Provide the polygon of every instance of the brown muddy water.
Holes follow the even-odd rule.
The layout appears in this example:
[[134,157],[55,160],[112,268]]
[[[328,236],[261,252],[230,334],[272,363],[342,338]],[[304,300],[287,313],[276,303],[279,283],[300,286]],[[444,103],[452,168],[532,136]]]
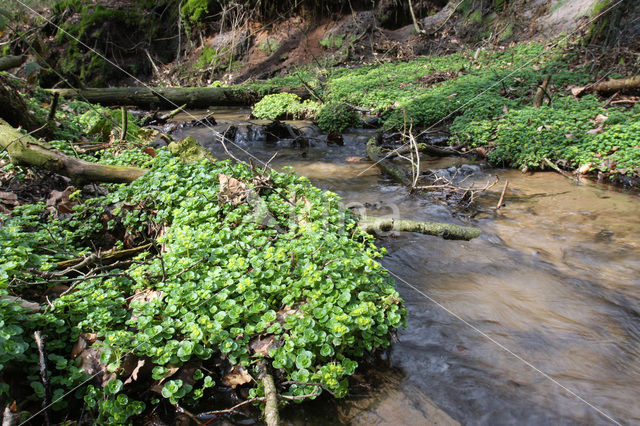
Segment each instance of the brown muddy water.
[[[389,250],[382,263],[395,276],[409,312],[408,329],[402,330],[390,353],[387,366],[356,377],[352,396],[339,402],[325,400],[294,407],[284,412],[284,422],[291,424],[480,424],[640,424],[640,195],[590,183],[578,185],[554,173],[523,174],[518,171],[475,167],[472,179],[479,184],[496,175],[510,181],[505,207],[497,213],[494,209],[502,189],[501,182],[479,198],[477,215],[470,219],[433,200],[408,194],[406,190],[384,177],[368,162],[349,162],[347,158],[364,156],[367,131],[346,135],[345,146],[328,147],[319,139],[304,151],[290,149],[286,141],[268,146],[261,138],[259,129],[237,135],[234,146],[227,147],[239,158],[247,158],[240,148],[265,161],[278,154],[270,163],[275,168],[290,166],[321,188],[339,193],[346,203],[363,203],[371,215],[388,215],[395,211],[402,218],[476,225],[483,230],[481,237],[470,242],[446,241],[436,237],[402,233],[378,241]],[[183,129],[174,134],[175,138],[191,134],[210,147],[219,158],[226,155],[207,129]],[[247,117],[244,111],[218,111],[217,121],[238,123]],[[438,169],[461,163],[459,158],[424,160],[424,167]]]

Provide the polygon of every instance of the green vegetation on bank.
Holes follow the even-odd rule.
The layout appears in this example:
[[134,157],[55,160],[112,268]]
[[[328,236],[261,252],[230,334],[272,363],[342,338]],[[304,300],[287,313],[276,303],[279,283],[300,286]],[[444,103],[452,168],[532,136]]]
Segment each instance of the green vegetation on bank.
[[[491,163],[529,169],[544,168],[546,159],[569,169],[590,165],[591,172],[603,172],[605,176],[622,175],[633,177],[640,176],[638,153],[640,134],[636,132],[640,109],[636,106],[603,106],[606,101],[592,95],[576,99],[570,93],[570,86],[583,86],[592,81],[593,75],[585,68],[569,66],[572,56],[559,48],[551,48],[535,43],[526,43],[502,50],[478,52],[476,60],[473,52],[463,51],[446,56],[426,57],[406,62],[392,62],[353,68],[332,69],[321,80],[308,71],[305,76],[312,87],[329,103],[351,105],[368,109],[372,114],[380,116],[385,130],[401,130],[411,123],[415,130],[432,126],[450,126],[452,145],[463,143],[470,147],[485,147]],[[547,74],[552,76],[548,91],[551,95],[551,102],[537,109],[532,105],[535,92]],[[278,118],[301,112],[300,103],[287,102]],[[278,99],[274,97],[257,104],[253,113],[258,115]],[[319,106],[318,111],[324,111],[324,106]],[[339,121],[339,113],[333,119]],[[315,114],[310,119],[319,119]]]
[[[40,203],[16,206],[10,215],[0,214],[0,403],[19,399],[24,409],[38,410],[45,390],[40,381],[38,351],[32,334],[39,330],[45,337],[54,417],[60,410],[73,418],[84,404],[98,424],[128,423],[157,405],[194,407],[231,379],[249,389],[249,397],[262,395],[263,389],[235,370],[256,376],[254,366],[264,358],[280,382],[293,381],[277,390],[283,396],[316,398],[325,388],[340,398],[347,393],[349,379],[364,356],[389,345],[395,329],[405,324],[406,312],[392,280],[376,260],[385,252],[374,247],[373,238],[359,230],[356,218],[342,206],[338,195],[320,190],[291,172],[260,171],[244,164],[204,159],[187,163],[164,148],[150,155],[138,147],[145,135],[133,124],[131,141],[120,142],[112,138],[118,134],[118,115],[103,108],[77,102],[65,105],[58,117],[68,135],[98,145],[112,139],[111,148],[100,152],[94,161],[142,166],[149,170],[132,184],[105,186],[109,194],[99,196],[92,184],[68,196],[71,212]],[[89,256],[99,250],[104,253],[148,245],[139,255],[112,263],[100,263],[72,268],[61,267],[58,263]],[[2,171],[17,180],[26,179],[23,169],[6,163]],[[238,194],[220,183],[225,178],[247,186]],[[42,302],[37,313],[25,300]],[[75,152],[64,142],[55,142],[68,153]],[[36,109],[37,96],[29,100]]]

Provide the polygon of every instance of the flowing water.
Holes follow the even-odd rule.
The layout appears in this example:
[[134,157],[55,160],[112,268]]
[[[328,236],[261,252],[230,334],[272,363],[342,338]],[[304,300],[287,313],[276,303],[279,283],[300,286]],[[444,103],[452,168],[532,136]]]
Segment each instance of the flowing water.
[[[366,204],[369,214],[384,215],[395,211],[401,218],[473,224],[483,230],[482,236],[469,242],[447,241],[429,235],[403,234],[379,240],[389,251],[382,264],[398,277],[398,288],[409,311],[408,329],[401,331],[385,367],[355,379],[354,395],[340,402],[321,401],[287,411],[285,419],[293,424],[448,424],[456,421],[466,424],[574,424],[640,423],[640,196],[591,183],[577,185],[555,173],[523,174],[514,170],[479,169],[472,178],[481,183],[496,175],[510,182],[504,209],[494,211],[503,184],[496,185],[479,199],[478,214],[469,221],[446,206],[424,197],[414,196],[382,175],[371,163],[347,158],[364,156],[367,131],[346,136],[344,146],[327,147],[321,140],[305,151],[289,149],[286,143],[266,145],[257,127],[236,137],[236,144],[266,162],[277,151],[278,155],[269,163],[276,168],[291,166],[319,187],[339,193],[346,202]],[[193,134],[221,157],[225,155],[207,129],[183,129],[174,136]],[[462,162],[458,158],[425,161],[424,168],[443,168]],[[247,118],[241,114],[219,111],[218,122]],[[237,146],[228,147],[239,159],[248,157]]]

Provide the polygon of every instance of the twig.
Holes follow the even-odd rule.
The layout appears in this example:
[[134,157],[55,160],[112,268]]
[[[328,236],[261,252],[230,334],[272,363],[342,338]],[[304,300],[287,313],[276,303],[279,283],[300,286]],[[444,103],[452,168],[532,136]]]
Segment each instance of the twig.
[[502,191],[500,198],[496,207],[497,210],[501,208],[503,204],[505,195],[509,182],[508,180],[507,180]]
[[123,142],[126,138],[127,134],[128,120],[128,116],[126,107],[122,106],[124,107],[121,107],[121,114],[122,112],[121,119],[122,124],[121,129],[121,138],[120,138]]
[[266,397],[256,397],[244,401],[230,408],[221,410],[217,410],[206,412],[201,413],[196,416],[197,417],[207,416],[211,415],[228,414],[232,413],[238,409],[246,405],[256,402],[261,402],[265,401]]
[[264,413],[267,426],[276,426],[279,424],[278,401],[277,402],[278,396],[273,377],[268,372],[266,362],[262,359],[258,364],[258,369],[259,373],[258,377],[264,387],[265,399],[265,404]]
[[560,174],[568,179],[569,179],[575,182],[575,183],[579,183],[579,181],[572,176],[561,170],[558,166],[553,163],[547,158],[546,157],[542,159],[547,165]]
[[46,365],[45,347],[45,343],[44,339],[41,335],[40,331],[35,331],[34,334],[35,339],[39,354],[39,361],[41,381],[44,388],[44,392],[42,404],[43,409],[44,425],[49,426],[50,422],[48,411],[50,396],[49,382],[48,377]]
[[315,386],[320,387],[331,395],[335,396],[334,392],[327,388],[323,383],[317,382],[306,382],[290,381],[286,381],[279,384],[284,385],[282,386],[290,385],[294,384],[304,386]]
[[50,121],[54,120],[56,111],[58,104],[60,95],[58,94],[60,93],[54,93],[53,99],[51,104],[49,113],[48,117],[48,121]]
[[176,276],[176,277],[180,277],[181,275],[185,273],[205,260],[206,259],[202,258],[198,260],[179,272]]

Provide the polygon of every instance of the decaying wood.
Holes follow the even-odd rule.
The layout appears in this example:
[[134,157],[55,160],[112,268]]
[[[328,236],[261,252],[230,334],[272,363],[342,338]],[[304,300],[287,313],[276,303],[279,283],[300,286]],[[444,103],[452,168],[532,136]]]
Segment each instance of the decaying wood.
[[[127,105],[144,107],[159,106],[174,107],[178,105],[184,105],[188,108],[205,108],[211,106],[246,106],[254,104],[260,98],[258,94],[244,88],[234,87],[157,87],[153,88],[145,87],[124,87],[122,88],[98,88],[76,89],[49,89],[50,93],[57,93],[66,98],[76,98],[92,103],[98,103],[102,105]],[[294,93],[308,97],[307,91],[290,91]]]
[[[127,110],[124,106],[122,107],[121,108],[121,124],[122,122],[121,131],[121,138],[120,136],[121,141],[127,140],[126,139],[128,124],[128,114]],[[54,96],[57,95],[59,96],[59,94],[54,94]]]
[[450,0],[446,5],[435,14],[424,18],[422,21],[422,32],[430,35],[440,30],[453,15],[462,2],[461,0]]
[[579,97],[586,93],[591,93],[593,92],[601,94],[636,92],[640,91],[640,75],[636,75],[628,78],[620,79],[613,79],[591,85],[580,87],[574,87],[570,90],[574,96]]
[[551,78],[551,74],[548,74],[545,78],[543,82],[538,88],[534,97],[533,104],[534,108],[540,108],[544,101],[545,96],[549,97],[548,96],[547,88]]
[[36,115],[32,113],[15,86],[8,77],[0,74],[0,119],[6,120],[11,126],[20,127],[30,132],[34,132],[34,135],[38,137],[46,137],[49,133],[49,129],[44,120],[39,119]]
[[67,268],[56,275],[65,275],[71,271],[68,268],[76,269],[74,270],[80,269],[86,266],[90,266],[98,262],[98,261],[103,264],[109,264],[119,260],[132,257],[151,248],[152,244],[150,243],[144,245],[128,249],[112,251],[107,251],[100,254],[92,254],[86,257],[72,259],[58,262],[57,264],[57,268]]
[[48,372],[46,364],[45,342],[44,339],[39,331],[35,331],[34,336],[38,350],[39,356],[39,362],[41,382],[44,388],[44,393],[42,405],[42,414],[44,418],[44,425],[49,426],[50,424],[48,410],[50,399],[50,389],[48,377]]
[[258,365],[259,374],[258,378],[261,382],[264,388],[265,398],[265,406],[264,413],[266,426],[277,426],[279,423],[278,400],[278,396],[273,377],[268,372],[266,363],[263,359]]
[[26,56],[15,56],[9,55],[7,56],[0,57],[0,71],[5,71],[14,68],[19,67],[26,60]]
[[20,414],[16,407],[16,403],[14,402],[11,404],[7,404],[4,410],[3,415],[2,422],[2,426],[17,426],[19,423]]
[[369,218],[360,220],[359,225],[360,229],[368,233],[375,234],[381,232],[388,232],[392,231],[421,233],[427,235],[439,236],[445,239],[454,240],[470,240],[479,236],[481,232],[480,228],[433,222],[426,222],[407,220],[403,220],[388,218]]
[[503,206],[504,200],[504,199],[509,182],[507,179],[503,188],[501,195],[497,204],[496,207],[497,210],[501,208]]
[[632,77],[621,79],[614,79],[604,82],[599,83],[593,86],[592,90],[599,93],[607,93],[622,92],[626,92],[634,90],[640,90],[640,74]]
[[72,157],[54,149],[51,145],[37,140],[30,135],[22,133],[0,118],[0,147],[7,151],[13,163],[20,165],[45,169],[58,173],[83,183],[98,182],[121,183],[130,183],[145,173],[145,170],[135,167],[116,166],[93,163]]
[[371,161],[372,161],[385,173],[389,175],[397,181],[406,186],[412,186],[412,180],[405,170],[398,166],[388,159],[385,156],[378,144],[377,138],[371,138],[367,143],[366,149],[367,155]]

